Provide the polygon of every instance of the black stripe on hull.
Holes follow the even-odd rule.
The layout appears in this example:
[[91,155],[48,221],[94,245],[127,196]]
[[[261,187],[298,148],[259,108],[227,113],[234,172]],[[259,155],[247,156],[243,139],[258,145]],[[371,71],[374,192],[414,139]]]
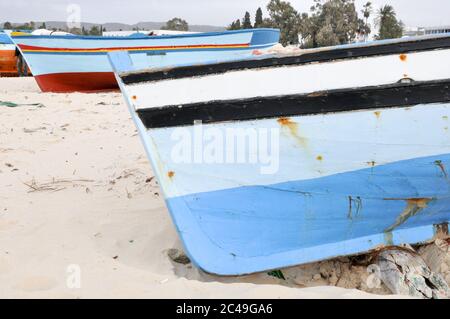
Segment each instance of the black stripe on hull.
[[407,42],[401,42],[377,45],[327,50],[303,54],[296,56],[291,56],[262,59],[229,62],[207,65],[196,65],[156,71],[148,71],[126,74],[121,76],[122,82],[129,85],[140,83],[172,79],[176,79],[214,74],[220,74],[235,70],[252,69],[298,65],[307,64],[315,62],[327,62],[345,59],[352,59],[364,57],[389,55],[432,50],[450,48],[450,37],[437,38],[418,40]]
[[212,123],[228,121],[241,121],[292,116],[310,115],[373,109],[412,106],[419,104],[450,102],[450,79],[443,81],[400,83],[391,85],[319,92],[306,95],[292,95],[221,101],[213,101],[202,103],[189,104],[181,106],[170,106],[136,110],[146,128],[159,128],[192,125],[196,120],[205,123]]

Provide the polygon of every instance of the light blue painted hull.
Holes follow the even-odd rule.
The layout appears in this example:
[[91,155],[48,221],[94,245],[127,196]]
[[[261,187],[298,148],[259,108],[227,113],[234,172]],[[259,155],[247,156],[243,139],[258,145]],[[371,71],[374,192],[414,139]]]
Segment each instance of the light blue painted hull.
[[[304,181],[293,181],[279,184],[262,186],[246,186],[232,189],[194,194],[168,199],[167,202],[178,229],[185,242],[190,254],[196,256],[195,260],[199,267],[218,274],[234,274],[238,268],[241,274],[315,261],[342,255],[347,255],[369,250],[378,245],[389,245],[405,243],[416,243],[430,239],[434,234],[433,225],[447,223],[450,219],[450,180],[437,163],[445,167],[450,167],[450,153],[437,156],[420,158]],[[420,198],[417,202],[410,200]]]
[[13,44],[13,43],[9,36],[5,33],[0,31],[0,44]]
[[[255,29],[253,30],[244,30],[169,36],[129,37],[100,37],[78,36],[13,36],[12,39],[21,50],[27,62],[35,76],[64,73],[99,72],[112,72],[112,68],[108,60],[107,53],[116,48],[124,48],[129,51],[134,64],[138,69],[157,68],[176,65],[181,63],[194,64],[203,63],[207,61],[218,61],[240,59],[247,57],[256,49],[262,49],[270,47],[278,43],[279,31],[272,29]],[[52,49],[76,49],[80,51],[52,51]],[[239,45],[236,47],[221,47],[221,45]],[[194,47],[203,45],[213,45],[213,47]],[[99,51],[95,49],[109,49],[105,51]]]
[[[171,153],[176,143],[172,138],[175,128],[154,129],[146,130],[138,118],[133,115],[165,196],[168,207],[187,252],[196,265],[207,272],[223,275],[244,274],[317,261],[339,256],[355,254],[371,250],[380,245],[412,244],[427,241],[434,237],[435,225],[450,222],[450,180],[447,170],[450,165],[450,135],[448,131],[449,104],[436,104],[386,110],[364,111],[297,117],[290,119],[299,126],[296,132],[282,128],[280,132],[280,167],[276,174],[261,174],[260,168],[253,164],[204,164],[174,162]],[[222,131],[228,128],[256,128],[271,129],[281,126],[276,119],[204,125],[204,130],[213,126]],[[193,133],[196,128],[185,126],[187,136]],[[167,177],[168,171],[175,172],[172,178]]]

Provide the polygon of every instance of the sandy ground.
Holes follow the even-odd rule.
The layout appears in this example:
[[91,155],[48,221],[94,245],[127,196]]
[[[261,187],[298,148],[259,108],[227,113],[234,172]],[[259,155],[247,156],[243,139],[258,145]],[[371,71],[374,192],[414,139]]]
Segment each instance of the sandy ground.
[[41,94],[33,78],[0,78],[0,101],[28,104],[40,102],[43,106],[0,107],[0,298],[7,298],[95,298],[369,298],[386,297],[387,289],[382,285],[373,289],[367,287],[368,270],[348,258],[283,270],[286,281],[264,273],[243,277],[220,278],[202,273],[190,265],[175,264],[168,256],[168,249],[179,248],[179,242],[143,149],[120,93],[96,94]]

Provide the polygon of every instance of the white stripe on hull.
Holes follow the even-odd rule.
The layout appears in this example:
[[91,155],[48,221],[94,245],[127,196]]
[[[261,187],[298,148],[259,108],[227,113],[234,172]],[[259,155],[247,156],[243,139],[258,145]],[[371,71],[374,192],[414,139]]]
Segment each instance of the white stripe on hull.
[[267,68],[262,69],[231,71],[221,74],[160,81],[156,82],[136,84],[127,86],[128,93],[139,98],[134,102],[137,108],[148,108],[172,105],[179,105],[217,100],[227,100],[295,94],[302,94],[326,90],[393,84],[405,78],[410,78],[416,81],[430,81],[450,78],[450,49],[411,53],[406,55],[406,59],[402,60],[398,54],[392,55],[343,60],[325,63],[316,63],[304,65]]
[[11,44],[0,44],[0,51],[15,51],[15,45]]

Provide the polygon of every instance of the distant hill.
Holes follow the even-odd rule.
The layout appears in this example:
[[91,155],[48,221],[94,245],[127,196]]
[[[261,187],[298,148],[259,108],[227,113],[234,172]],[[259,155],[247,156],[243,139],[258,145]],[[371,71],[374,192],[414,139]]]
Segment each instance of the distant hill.
[[[100,25],[108,31],[117,31],[122,30],[124,31],[136,29],[136,28],[150,30],[156,29],[160,29],[166,22],[140,22],[132,25],[128,24],[118,23],[108,23],[100,24],[96,23],[82,22],[81,25],[89,30],[92,26],[96,25]],[[189,31],[198,32],[206,32],[223,31],[227,28],[219,26],[199,25],[189,25]],[[45,21],[47,29],[67,29],[66,22],[60,21]],[[41,21],[35,21],[36,28],[37,27],[41,26],[43,22]],[[23,25],[25,23],[11,23],[15,26]],[[0,25],[3,26],[3,21]]]

